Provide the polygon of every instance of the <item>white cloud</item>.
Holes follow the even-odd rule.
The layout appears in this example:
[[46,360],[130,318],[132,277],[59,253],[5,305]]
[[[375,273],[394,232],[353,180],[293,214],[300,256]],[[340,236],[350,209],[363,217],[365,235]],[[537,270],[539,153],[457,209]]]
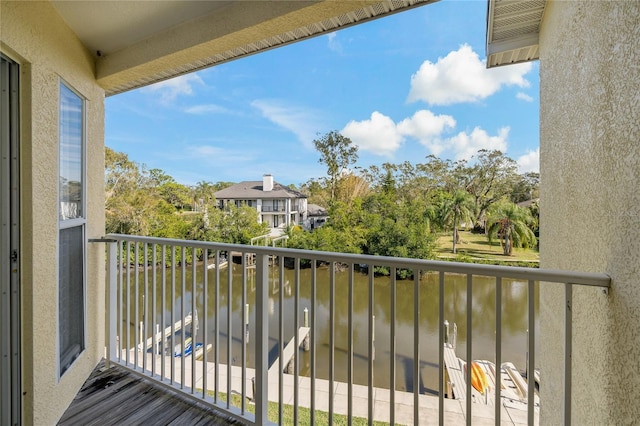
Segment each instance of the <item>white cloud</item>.
[[328,41],[328,45],[329,49],[335,52],[342,54],[343,52],[342,44],[340,42],[337,38],[337,34],[336,32],[332,32],[327,35]]
[[410,118],[405,119],[398,124],[398,130],[403,135],[410,136],[417,139],[421,144],[430,149],[431,153],[437,155],[442,151],[441,136],[445,131],[455,128],[456,122],[452,116],[446,115],[434,115],[430,110],[419,110]]
[[523,92],[519,92],[516,94],[516,98],[528,102],[533,102],[534,98],[531,96]]
[[218,105],[212,104],[206,104],[202,105],[196,105],[185,109],[185,112],[191,114],[200,115],[213,114],[227,113],[231,112],[227,109]]
[[187,74],[153,84],[142,89],[144,92],[157,93],[160,95],[162,103],[169,103],[175,100],[179,96],[193,94],[193,87],[195,84],[205,86],[204,82],[197,74],[193,73],[191,74]]
[[474,102],[488,97],[499,91],[502,86],[508,86],[529,87],[529,82],[523,77],[533,68],[530,63],[511,65],[507,67],[501,67],[486,69],[485,60],[481,60],[468,44],[464,44],[457,51],[453,51],[443,58],[439,58],[435,64],[427,60],[412,77],[408,101],[413,102],[421,100],[431,105],[447,105],[465,102]]
[[470,158],[482,149],[506,151],[509,128],[505,126],[499,130],[497,135],[492,136],[478,126],[470,132],[461,132],[449,138],[443,136],[456,127],[456,120],[450,115],[436,115],[428,110],[419,110],[411,117],[407,118],[396,124],[391,118],[377,111],[373,112],[369,120],[351,121],[342,129],[341,133],[352,140],[361,150],[368,151],[381,156],[391,156],[408,139],[414,139],[427,148],[431,154],[438,155],[445,151],[457,160]]
[[539,147],[534,151],[529,151],[525,154],[521,156],[516,160],[518,167],[519,173],[534,172],[539,172]]
[[298,139],[306,146],[312,148],[312,142],[316,137],[320,125],[318,124],[320,113],[309,108],[287,105],[280,101],[274,100],[256,100],[251,103],[251,106],[259,110],[265,118],[287,130],[295,134]]
[[507,152],[507,140],[510,129],[507,127],[500,128],[497,135],[491,136],[484,130],[477,126],[471,133],[462,132],[452,137],[447,139],[442,142],[442,148],[453,152],[455,160],[469,159],[481,149],[492,150],[499,150],[503,152]]
[[392,119],[374,110],[369,120],[358,121],[350,121],[341,132],[346,137],[350,139],[362,150],[370,151],[375,154],[389,156],[399,148],[403,140],[403,137]]

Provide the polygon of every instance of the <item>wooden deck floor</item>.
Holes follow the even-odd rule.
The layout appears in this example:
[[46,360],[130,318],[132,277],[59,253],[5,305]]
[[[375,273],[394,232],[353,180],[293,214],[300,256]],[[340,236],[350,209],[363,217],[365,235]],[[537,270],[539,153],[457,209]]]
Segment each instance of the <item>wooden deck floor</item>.
[[207,407],[196,403],[164,388],[154,384],[152,381],[128,372],[123,368],[116,366],[106,370],[102,361],[83,386],[60,420],[59,425],[132,425],[227,425],[239,423],[211,410]]

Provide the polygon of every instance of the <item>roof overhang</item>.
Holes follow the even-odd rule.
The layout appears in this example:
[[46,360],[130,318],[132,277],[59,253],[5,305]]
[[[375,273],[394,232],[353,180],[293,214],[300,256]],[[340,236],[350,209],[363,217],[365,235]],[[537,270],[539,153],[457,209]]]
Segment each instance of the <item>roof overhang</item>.
[[539,59],[539,31],[545,8],[546,0],[488,0],[487,25],[487,43],[486,47],[487,63],[487,68],[530,61]]
[[108,96],[205,68],[262,51],[319,35],[433,2],[438,0],[256,0],[219,0],[215,1],[183,0],[116,1],[112,0],[78,1],[50,0],[62,17],[96,59],[96,79]]

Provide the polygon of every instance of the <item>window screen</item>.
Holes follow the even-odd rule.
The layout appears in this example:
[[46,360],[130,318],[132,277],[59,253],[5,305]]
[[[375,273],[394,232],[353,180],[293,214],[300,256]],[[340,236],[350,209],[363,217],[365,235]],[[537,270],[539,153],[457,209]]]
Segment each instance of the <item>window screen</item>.
[[59,277],[59,311],[60,333],[60,370],[62,375],[84,348],[84,272],[83,261],[84,243],[83,228],[79,226],[60,230],[59,249],[60,260]]

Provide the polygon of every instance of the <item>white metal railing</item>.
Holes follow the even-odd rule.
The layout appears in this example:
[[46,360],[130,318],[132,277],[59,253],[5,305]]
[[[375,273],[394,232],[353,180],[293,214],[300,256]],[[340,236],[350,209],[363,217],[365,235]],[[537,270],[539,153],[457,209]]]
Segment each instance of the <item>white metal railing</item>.
[[[298,424],[300,407],[308,407],[311,425],[318,422],[318,412],[327,411],[330,424],[336,414],[400,423],[421,423],[421,408],[433,403],[439,412],[439,425],[445,424],[445,403],[450,411],[446,396],[467,395],[456,404],[468,425],[473,422],[473,412],[481,408],[472,404],[472,367],[463,372],[465,390],[452,391],[446,382],[445,351],[449,347],[445,335],[445,314],[450,276],[465,280],[466,331],[462,335],[466,348],[464,359],[469,363],[473,358],[474,279],[486,276],[495,292],[495,381],[502,384],[503,282],[516,279],[526,287],[528,357],[525,365],[530,379],[536,367],[536,338],[535,293],[537,285],[565,285],[564,424],[571,424],[571,393],[572,287],[576,285],[608,288],[611,280],[606,275],[335,253],[119,235],[108,235],[108,305],[107,362],[115,362],[144,375],[246,423],[261,425],[270,422],[283,423],[284,405],[292,405],[294,423]],[[437,389],[430,396],[421,391],[421,363],[426,362],[423,352],[431,346],[421,323],[421,310],[427,309],[420,293],[437,288]],[[526,396],[522,401],[529,425],[537,424],[539,408],[534,380],[528,380]],[[496,425],[507,419],[503,410],[501,386],[495,385],[492,409]],[[412,378],[413,390],[397,389],[399,359],[409,359],[404,374]],[[384,333],[376,333],[376,302],[382,300],[388,309]],[[411,351],[401,352],[396,336],[409,326]],[[413,307],[398,306],[398,294],[411,294]],[[346,328],[346,347],[340,347],[336,330]],[[364,333],[367,344],[364,352],[353,342]],[[382,267],[389,273],[382,287],[376,274]],[[388,380],[374,381],[374,363]],[[268,417],[268,403],[276,404],[277,417]],[[398,271],[408,271],[411,279],[397,280]],[[376,352],[387,354],[388,361],[376,360]],[[421,281],[428,274],[433,280],[430,288]],[[365,304],[356,294],[356,287],[367,296]],[[336,363],[337,354],[343,359],[346,352],[346,366]],[[303,356],[308,358],[307,370],[301,374]],[[345,371],[341,380],[336,380],[336,367]],[[197,342],[202,344],[202,358],[196,356]],[[397,411],[399,406],[411,406],[410,413]],[[366,320],[357,319],[354,303]],[[301,345],[311,350],[307,356],[300,350]],[[194,354],[187,354],[191,342]],[[287,366],[290,353],[293,368]],[[357,276],[365,285],[355,284]],[[389,364],[380,370],[381,361]],[[387,341],[380,341],[385,332]]]
[[268,206],[262,205],[262,210],[260,210],[264,213],[275,212],[285,212],[286,210],[286,206]]

